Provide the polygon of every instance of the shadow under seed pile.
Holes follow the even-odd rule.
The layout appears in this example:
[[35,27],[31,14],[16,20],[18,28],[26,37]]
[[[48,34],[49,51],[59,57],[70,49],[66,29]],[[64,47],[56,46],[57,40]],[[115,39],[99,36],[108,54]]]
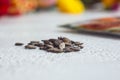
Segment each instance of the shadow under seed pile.
[[[42,43],[39,41],[32,41],[26,45],[25,45],[25,49],[36,49],[37,47],[41,50],[44,50],[48,52],[57,53],[61,53],[65,52],[63,53],[72,52],[80,51],[83,47],[82,44],[84,44],[79,42],[73,41],[65,37],[58,37],[58,39],[54,39],[42,40],[43,43]],[[22,43],[18,43],[20,42],[14,44],[17,46],[21,46],[25,44]]]

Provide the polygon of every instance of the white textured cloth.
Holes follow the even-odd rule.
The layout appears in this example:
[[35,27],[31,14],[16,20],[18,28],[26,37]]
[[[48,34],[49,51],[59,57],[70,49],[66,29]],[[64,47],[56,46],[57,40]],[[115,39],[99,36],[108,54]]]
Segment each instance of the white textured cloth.
[[[119,15],[119,13],[109,13],[109,14],[105,12],[89,12],[89,11],[84,14],[80,15],[71,15],[61,14],[56,12],[52,12],[46,13],[45,12],[38,14],[33,14],[17,17],[5,17],[0,19],[0,80],[120,80],[120,39],[109,38],[93,36],[77,33],[64,29],[57,27],[61,24],[79,21],[89,19],[102,17]],[[84,50],[83,48],[80,52],[76,52],[65,54],[54,54],[45,52],[38,49],[34,50],[25,50],[24,47],[20,47],[14,46],[15,41],[16,42],[22,42],[26,44],[28,42],[32,40],[42,40],[52,38],[56,38],[60,36],[64,36],[76,41],[79,41],[84,43]]]

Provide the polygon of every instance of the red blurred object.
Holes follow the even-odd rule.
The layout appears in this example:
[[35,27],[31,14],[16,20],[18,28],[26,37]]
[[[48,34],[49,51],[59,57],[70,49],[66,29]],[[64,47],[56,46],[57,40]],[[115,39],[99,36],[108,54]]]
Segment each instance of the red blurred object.
[[0,16],[7,14],[8,10],[9,7],[7,6],[0,6]]
[[0,16],[5,15],[6,15],[10,6],[10,4],[9,0],[0,0]]
[[26,13],[34,11],[37,7],[37,3],[38,5],[37,0],[0,0],[0,16],[7,15],[15,15],[16,16],[17,15],[26,14]]

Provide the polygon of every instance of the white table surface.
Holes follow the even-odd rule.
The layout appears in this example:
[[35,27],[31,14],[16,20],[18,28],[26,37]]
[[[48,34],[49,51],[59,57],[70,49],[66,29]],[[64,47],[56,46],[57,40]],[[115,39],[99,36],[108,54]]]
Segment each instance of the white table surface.
[[[92,11],[94,12],[85,12],[84,14],[78,15],[71,15],[61,14],[57,12],[44,12],[36,14],[31,14],[18,17],[2,17],[0,20],[0,80],[120,80],[120,39],[108,38],[92,36],[73,32],[68,31],[70,30],[63,29],[58,27],[58,25],[72,22],[85,20],[95,18],[110,16],[114,16],[119,15],[119,13],[109,12],[111,13],[105,12],[96,12]],[[24,47],[18,47],[14,46],[15,41],[16,42],[21,42],[26,43],[32,40],[41,40],[51,38],[56,38],[60,36],[64,36],[76,41],[80,41],[84,43],[84,49],[83,49],[79,52],[75,53],[63,54],[56,54],[48,53],[44,51],[40,51],[39,49],[35,50],[25,50]]]

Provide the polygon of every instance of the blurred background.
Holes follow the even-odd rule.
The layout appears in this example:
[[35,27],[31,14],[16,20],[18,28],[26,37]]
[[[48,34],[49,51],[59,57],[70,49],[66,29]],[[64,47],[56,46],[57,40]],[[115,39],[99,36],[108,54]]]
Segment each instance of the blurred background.
[[30,13],[37,13],[35,12],[39,13],[44,10],[46,11],[50,10],[53,11],[51,10],[56,10],[62,13],[71,14],[80,14],[84,12],[86,10],[91,9],[89,10],[93,9],[92,10],[97,8],[98,10],[98,8],[102,10],[111,11],[119,11],[120,4],[120,0],[0,0],[0,16],[4,16],[8,15],[6,16],[10,15],[8,16],[22,15]]

